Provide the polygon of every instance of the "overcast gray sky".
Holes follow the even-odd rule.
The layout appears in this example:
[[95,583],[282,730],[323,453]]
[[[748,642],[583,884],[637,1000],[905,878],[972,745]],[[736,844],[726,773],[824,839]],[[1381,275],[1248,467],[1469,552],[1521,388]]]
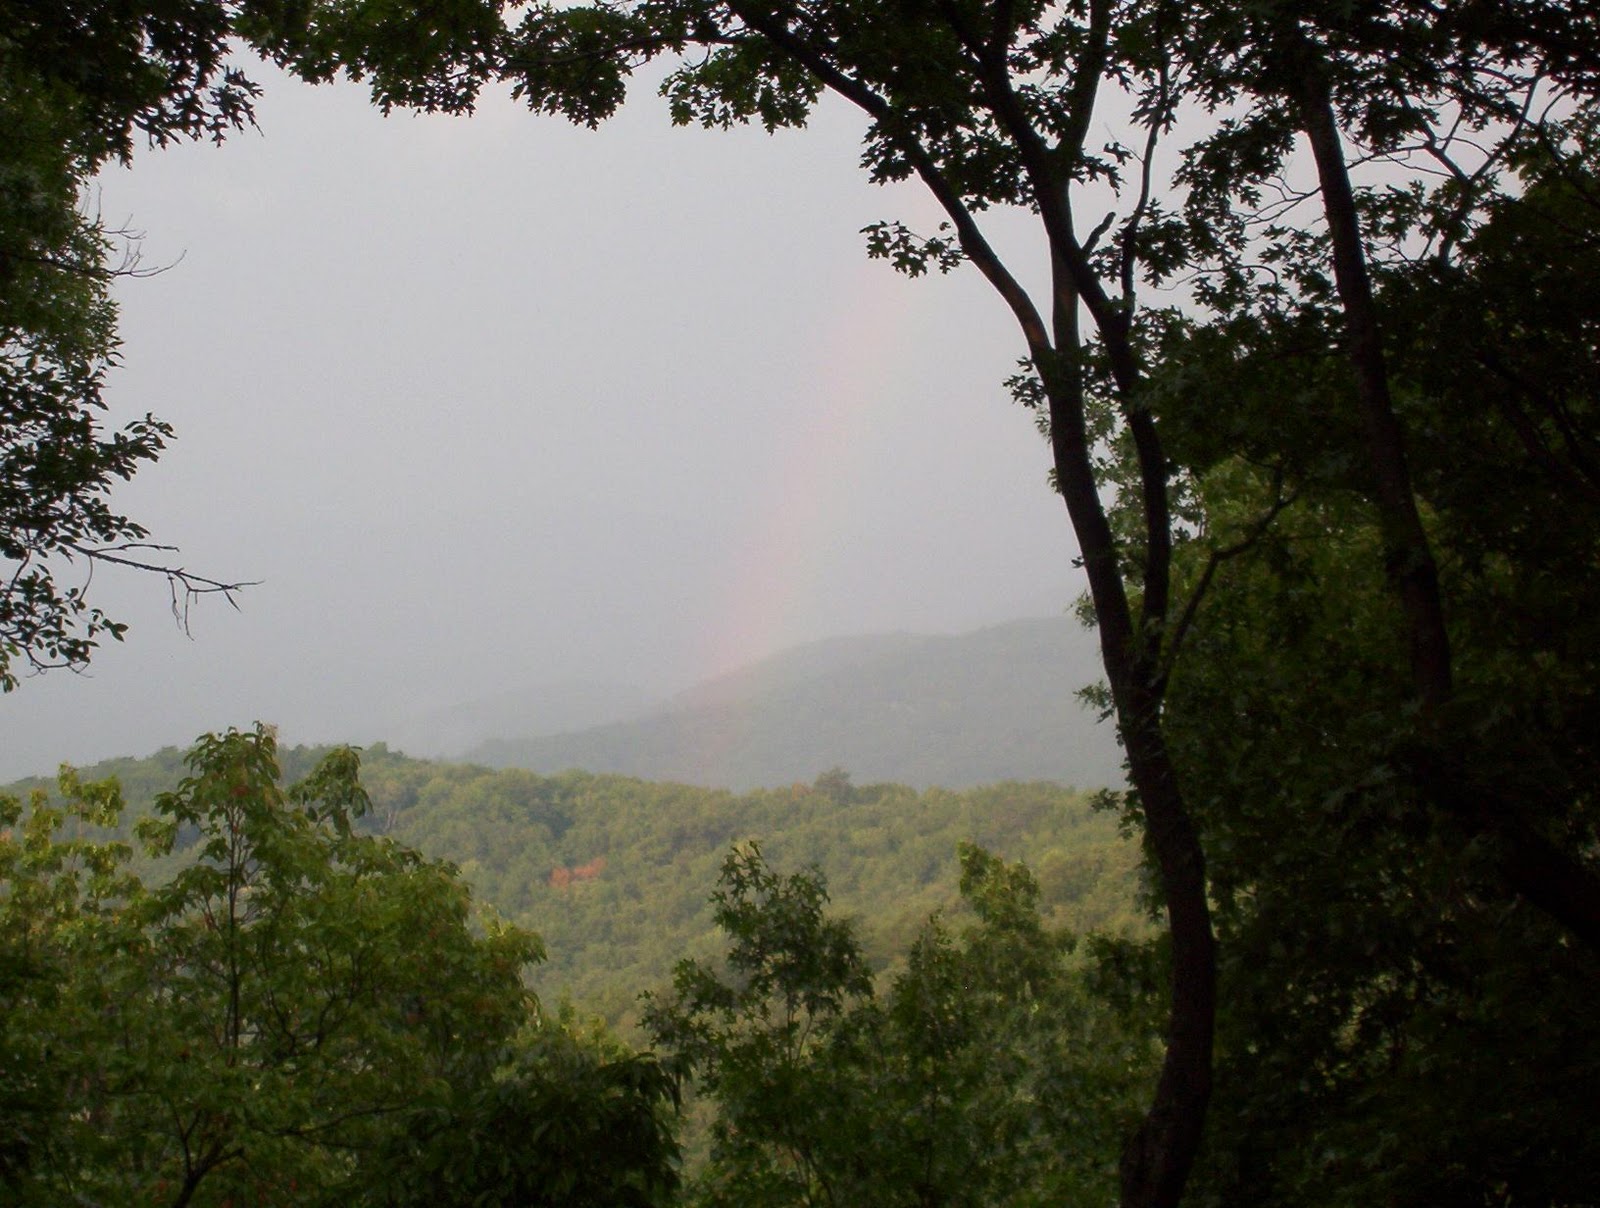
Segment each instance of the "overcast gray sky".
[[[809,130],[782,133],[675,130],[648,89],[599,132],[576,129],[490,97],[472,119],[378,114],[358,86],[310,88],[261,69],[260,128],[224,144],[153,151],[101,182],[103,216],[145,232],[143,266],[170,269],[122,287],[124,360],[108,392],[121,420],[150,410],[177,426],[176,443],[116,500],[204,575],[264,581],[241,596],[239,612],[212,598],[191,610],[192,638],[175,628],[159,581],[100,573],[95,598],[134,627],[82,676],[53,672],[0,699],[0,778],[185,742],[205,730],[272,720],[287,741],[378,740],[390,725],[456,702],[572,681],[621,681],[663,694],[805,639],[882,630],[953,632],[1065,608],[1079,590],[1067,517],[1046,488],[1047,448],[1001,386],[1022,348],[1009,319],[974,271],[911,282],[865,257],[859,227],[885,217],[930,230],[938,216],[917,188],[874,189],[857,167],[860,126],[843,107],[826,107]],[[999,241],[1033,263],[1019,221]]]

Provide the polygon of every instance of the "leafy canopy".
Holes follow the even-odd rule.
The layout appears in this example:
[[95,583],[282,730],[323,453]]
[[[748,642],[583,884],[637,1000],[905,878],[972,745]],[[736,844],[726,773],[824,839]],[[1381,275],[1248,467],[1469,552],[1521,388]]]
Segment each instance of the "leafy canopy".
[[[141,842],[156,854],[192,837],[191,859],[165,884],[147,886],[126,871],[127,845],[92,836],[117,822],[121,803],[114,784],[86,786],[63,774],[70,810],[8,798],[0,803],[0,938],[8,946],[0,1050],[5,1055],[0,1176],[21,1203],[464,1203],[538,1184],[544,1204],[656,1203],[673,1188],[675,1152],[663,1113],[674,1088],[651,1060],[594,1045],[539,1017],[522,975],[543,952],[536,936],[489,918],[477,923],[456,870],[354,827],[367,805],[353,751],[334,751],[301,783],[282,789],[270,730],[203,737],[188,756],[191,773],[138,827]],[[596,1136],[614,1131],[628,1145],[588,1153]],[[540,1133],[568,1129],[563,1147],[539,1143]],[[419,1202],[417,1189],[444,1178],[442,1193]]]
[[710,1158],[690,1189],[692,1202],[713,1205],[1104,1203],[1114,1187],[1116,1142],[1129,1122],[1159,1049],[1139,1014],[1115,1011],[1090,996],[1091,963],[1074,959],[1072,937],[1044,927],[1038,913],[1038,887],[1029,871],[970,846],[962,849],[962,895],[977,919],[956,933],[938,915],[926,923],[901,972],[880,992],[867,970],[851,923],[826,915],[827,888],[815,869],[781,876],[751,843],[728,854],[713,902],[728,944],[724,965],[680,962],[670,996],[650,998],[645,1024],[668,1059],[692,1074],[712,1109]]

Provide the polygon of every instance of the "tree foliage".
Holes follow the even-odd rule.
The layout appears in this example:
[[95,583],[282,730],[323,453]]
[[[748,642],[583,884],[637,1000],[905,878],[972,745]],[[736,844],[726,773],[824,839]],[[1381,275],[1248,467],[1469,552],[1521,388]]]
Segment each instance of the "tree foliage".
[[[1584,117],[1521,137],[1510,127],[1496,156],[1516,172],[1517,189],[1448,194],[1417,210],[1413,193],[1371,195],[1365,204],[1417,241],[1408,255],[1373,256],[1373,301],[1383,319],[1385,377],[1408,433],[1408,464],[1449,623],[1449,687],[1429,706],[1418,689],[1413,632],[1395,606],[1390,540],[1377,513],[1338,312],[1318,303],[1314,289],[1246,292],[1209,324],[1184,317],[1167,328],[1163,413],[1205,537],[1184,554],[1188,574],[1211,583],[1174,678],[1171,730],[1181,766],[1192,768],[1219,906],[1224,1000],[1221,1088],[1202,1194],[1217,1203],[1582,1203],[1596,1196],[1591,1139],[1579,1120],[1596,1093],[1595,962],[1581,903],[1596,849],[1593,606],[1596,515],[1585,467],[1596,436],[1591,365],[1596,318],[1578,274],[1595,247],[1592,140]],[[1454,234],[1426,243],[1420,229],[1449,219]]]
[[[472,1187],[455,1187],[432,1203],[479,1202],[512,1157],[526,1169],[593,1172],[535,1202],[570,1205],[619,1202],[596,1186],[641,1186],[638,1204],[671,1187],[673,1149],[660,1114],[670,1086],[647,1059],[596,1052],[539,1020],[521,978],[542,949],[533,934],[489,919],[479,929],[455,870],[353,826],[367,806],[350,750],[332,752],[303,782],[280,789],[272,734],[262,730],[202,738],[187,758],[192,773],[139,826],[142,842],[160,852],[187,830],[197,838],[192,859],[165,884],[147,886],[126,871],[127,846],[93,834],[117,822],[121,800],[113,783],[86,786],[64,773],[73,818],[44,803],[6,799],[0,843],[0,934],[14,954],[0,1041],[6,1056],[4,1176],[22,1203],[107,1202],[186,1204],[399,1202],[385,1190],[414,1187],[445,1165],[439,1141],[496,1126],[471,1152],[492,1155]],[[576,1150],[540,1143],[555,1110],[578,1136],[633,1128],[637,1144],[569,1167]]]
[[1138,1092],[1158,1052],[1155,1032],[1091,999],[1087,964],[1073,960],[1073,939],[1040,923],[1037,885],[1028,871],[971,846],[962,851],[962,892],[976,919],[958,933],[937,916],[927,922],[903,969],[880,994],[868,973],[851,923],[827,916],[825,884],[815,870],[783,876],[773,871],[753,843],[728,854],[714,902],[729,945],[723,967],[688,960],[678,966],[671,995],[652,1000],[645,1024],[669,1059],[692,1071],[713,1109],[711,1153],[692,1190],[692,1201],[706,1204],[873,1205],[1104,1203],[1115,1185],[1114,1140],[1137,1109]]
[[225,60],[233,19],[228,6],[191,0],[146,11],[137,6],[31,0],[5,0],[0,10],[0,202],[0,619],[0,689],[15,687],[17,667],[82,667],[102,638],[120,639],[126,627],[91,604],[85,580],[95,564],[120,564],[156,572],[178,593],[230,592],[234,587],[151,560],[159,550],[144,527],[113,509],[109,490],[161,455],[171,427],[149,415],[108,432],[102,390],[118,351],[111,281],[134,270],[137,250],[88,208],[88,182],[107,161],[130,158],[138,135],[157,145],[194,136],[218,138],[249,121],[254,86]]
[[387,1208],[426,1208],[433,1205],[524,1205],[533,1208],[652,1208],[677,1202],[679,1153],[676,1137],[678,1082],[653,1056],[634,1053],[604,1035],[590,1036],[564,1016],[558,1026],[544,1026],[523,1035],[495,1077],[476,1083],[445,1108],[413,1113],[406,1128],[395,1133],[379,1166],[379,1183],[367,1187],[369,1201]]

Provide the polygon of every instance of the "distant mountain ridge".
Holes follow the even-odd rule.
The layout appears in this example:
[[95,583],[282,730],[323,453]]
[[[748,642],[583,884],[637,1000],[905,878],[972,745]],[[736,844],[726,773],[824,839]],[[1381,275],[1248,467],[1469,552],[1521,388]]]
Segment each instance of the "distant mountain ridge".
[[576,681],[538,686],[371,723],[366,728],[389,746],[421,758],[450,759],[481,743],[525,734],[565,731],[594,726],[646,713],[659,706],[659,699],[638,686],[603,682]]
[[800,684],[877,659],[910,650],[929,640],[931,635],[897,632],[881,634],[831,637],[790,647],[764,658],[701,682],[676,694],[665,703],[666,709],[695,709],[748,701],[762,694],[791,689]]
[[1113,729],[1078,701],[1077,690],[1101,678],[1095,635],[1065,617],[1018,621],[958,636],[897,634],[831,639],[791,649],[688,690],[648,715],[565,733],[484,742],[466,757],[492,767],[518,767],[548,773],[574,768],[740,790],[809,781],[828,767],[843,767],[859,782],[890,781],[920,787],[962,788],[1006,779],[1049,780],[1082,788],[1122,784],[1121,759]]

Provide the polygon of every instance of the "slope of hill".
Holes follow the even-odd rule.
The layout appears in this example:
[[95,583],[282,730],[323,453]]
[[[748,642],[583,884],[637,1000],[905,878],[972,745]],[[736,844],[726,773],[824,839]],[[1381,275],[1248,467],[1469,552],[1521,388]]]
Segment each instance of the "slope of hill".
[[799,647],[681,694],[658,713],[569,733],[483,743],[468,758],[488,765],[550,771],[575,768],[739,789],[809,781],[826,767],[844,767],[862,781],[888,780],[920,787],[962,787],[1008,779],[1045,779],[1085,787],[1122,784],[1121,761],[1112,728],[1077,701],[1076,690],[1101,678],[1094,635],[1067,618],[1025,620],[958,636],[890,635],[825,641]]

